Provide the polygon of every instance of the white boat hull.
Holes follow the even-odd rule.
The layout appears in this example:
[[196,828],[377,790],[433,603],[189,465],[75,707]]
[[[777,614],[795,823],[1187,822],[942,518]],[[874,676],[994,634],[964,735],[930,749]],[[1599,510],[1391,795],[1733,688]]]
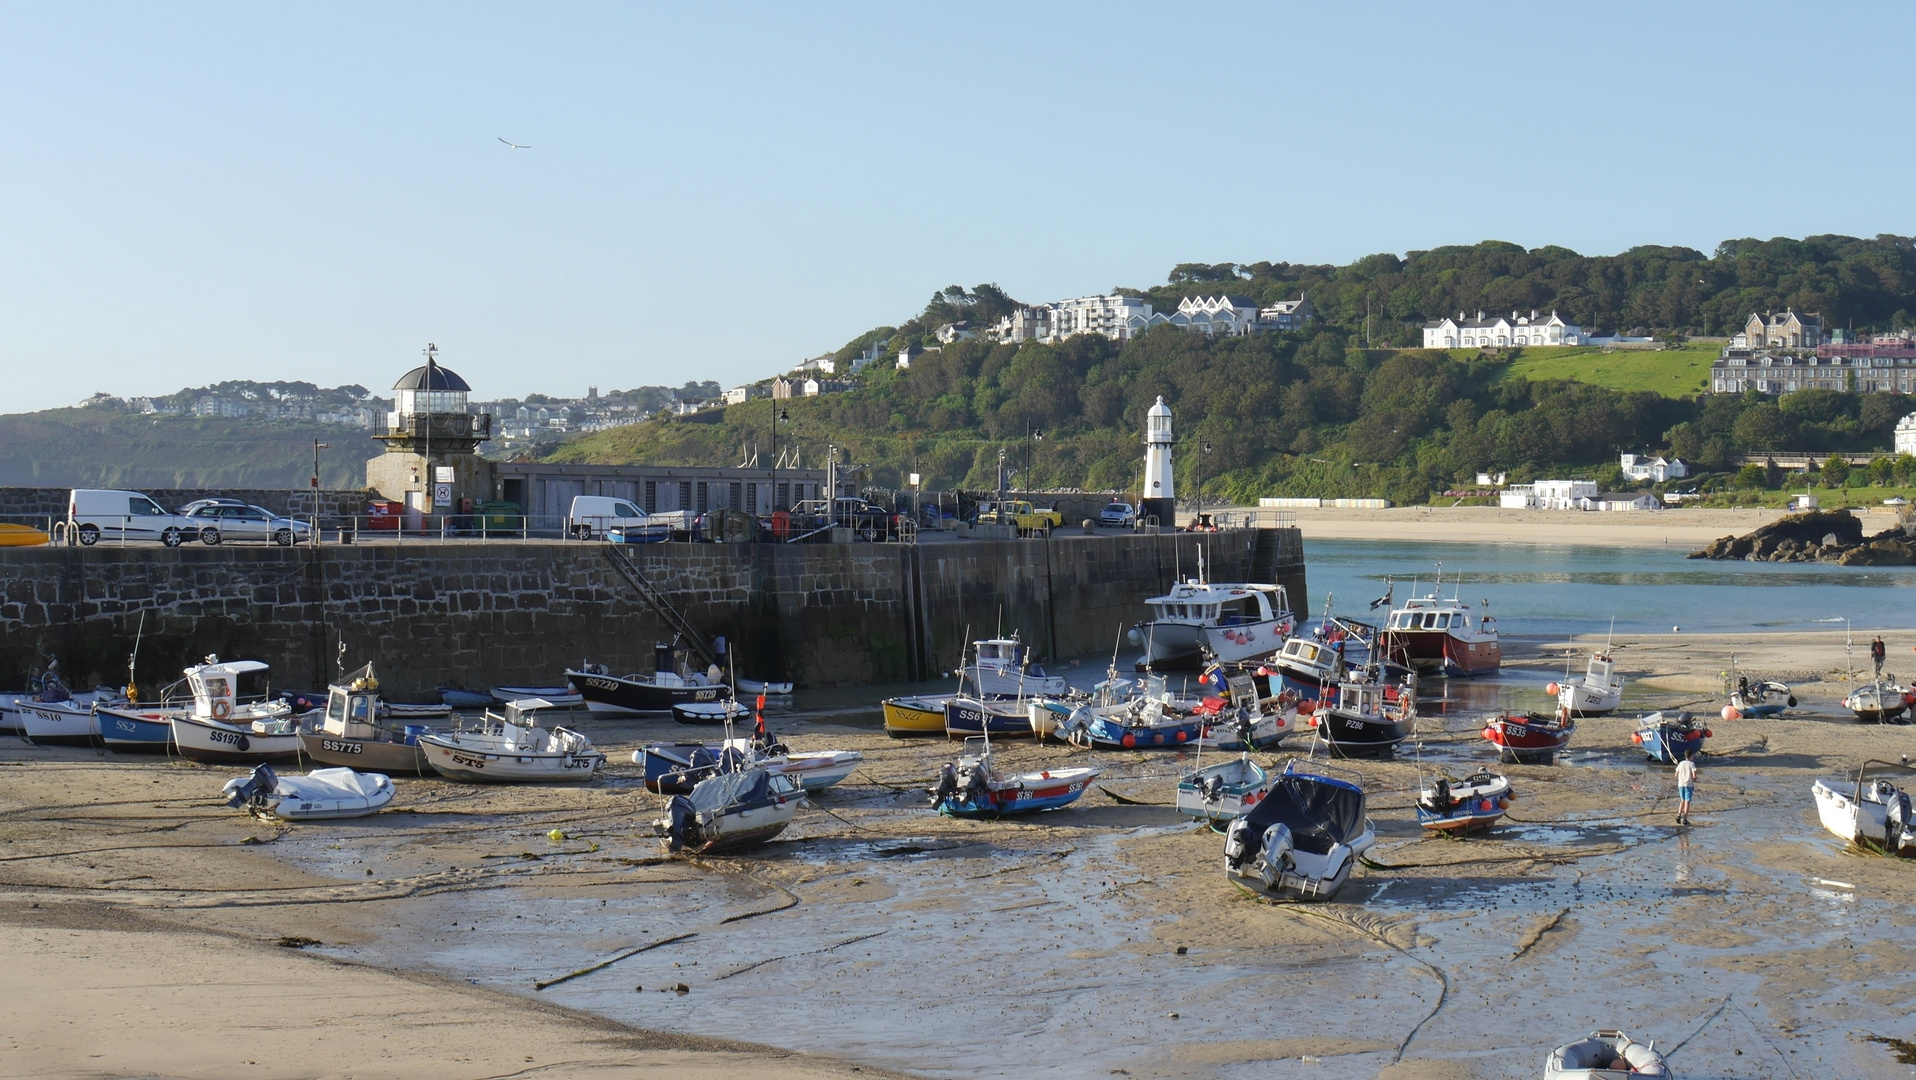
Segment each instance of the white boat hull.
[[[393,800],[395,788],[390,778],[380,773],[361,773],[342,767],[314,770],[305,776],[278,776],[273,793],[263,798],[264,807],[276,817],[291,821],[349,819],[375,814]],[[244,780],[234,780],[227,785],[228,794]]]
[[1295,628],[1293,620],[1287,617],[1259,622],[1224,626],[1207,626],[1200,629],[1199,640],[1220,662],[1229,663],[1246,661],[1266,657],[1279,650]]
[[1892,846],[1888,839],[1887,809],[1884,803],[1866,798],[1859,803],[1855,798],[1856,787],[1853,781],[1818,780],[1812,785],[1821,824],[1832,833],[1850,843],[1868,842],[1902,852],[1916,851],[1916,831],[1905,828]]
[[973,665],[965,671],[965,683],[983,696],[1016,696],[1057,695],[1068,691],[1068,681],[1062,676],[1053,676]]
[[769,770],[792,779],[804,792],[815,792],[831,787],[848,778],[862,760],[862,753],[855,751],[819,751],[793,753],[764,763]]
[[171,717],[174,742],[179,754],[189,760],[207,764],[252,765],[263,763],[285,763],[297,761],[303,751],[303,742],[297,730],[284,733],[265,733],[234,725],[182,716]]
[[72,702],[42,703],[23,700],[16,702],[24,738],[36,746],[91,746],[99,739],[98,719],[89,708],[76,708]]
[[1574,717],[1592,717],[1606,715],[1616,709],[1621,703],[1622,686],[1620,681],[1612,685],[1592,684],[1582,680],[1570,680],[1561,685],[1558,697],[1559,708],[1568,708]]
[[420,737],[417,743],[432,770],[450,779],[484,783],[540,783],[573,784],[590,782],[605,762],[605,756],[596,750],[558,751],[511,750],[490,737],[450,732]]

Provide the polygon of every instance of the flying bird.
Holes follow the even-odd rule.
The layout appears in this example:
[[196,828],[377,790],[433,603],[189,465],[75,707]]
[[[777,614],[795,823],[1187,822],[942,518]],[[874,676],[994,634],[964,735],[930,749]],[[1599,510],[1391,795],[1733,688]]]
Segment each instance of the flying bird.
[[510,148],[515,149],[530,149],[530,145],[517,144],[505,139],[502,137],[498,137],[499,141],[505,144]]

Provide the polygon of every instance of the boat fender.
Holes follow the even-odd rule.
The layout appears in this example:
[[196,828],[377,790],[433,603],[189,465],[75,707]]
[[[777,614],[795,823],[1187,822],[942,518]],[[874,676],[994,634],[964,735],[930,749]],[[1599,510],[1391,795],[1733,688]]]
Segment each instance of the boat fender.
[[1510,796],[1506,796],[1497,800],[1497,808],[1500,809],[1507,810],[1511,800]]
[[1797,698],[1792,694],[1787,697],[1786,702],[1787,706],[1792,707],[1796,707],[1798,703]]
[[211,708],[211,714],[214,719],[223,721],[230,717],[232,710],[232,705],[223,699],[213,701]]
[[246,735],[242,734],[237,739],[235,745],[236,749],[242,752],[250,751],[250,740]]
[[1126,748],[1134,748],[1136,744],[1135,737],[1129,733],[1125,733],[1120,740],[1121,745]]
[[1730,705],[1726,705],[1721,711],[1722,718],[1727,721],[1740,719],[1741,715],[1738,709]]
[[942,766],[937,784],[930,790],[931,804],[935,807],[944,802],[956,793],[957,787],[956,773],[952,764],[948,762]]
[[1546,693],[1552,696],[1560,695],[1561,689],[1557,682],[1552,682],[1546,685]]

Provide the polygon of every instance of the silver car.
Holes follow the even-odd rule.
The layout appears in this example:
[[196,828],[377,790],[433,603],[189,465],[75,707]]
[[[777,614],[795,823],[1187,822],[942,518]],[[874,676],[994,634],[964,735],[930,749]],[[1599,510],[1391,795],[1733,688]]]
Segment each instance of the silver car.
[[199,539],[206,545],[216,545],[226,541],[270,541],[287,547],[311,537],[310,523],[273,514],[261,507],[222,501],[193,506],[187,513],[188,517],[199,524]]

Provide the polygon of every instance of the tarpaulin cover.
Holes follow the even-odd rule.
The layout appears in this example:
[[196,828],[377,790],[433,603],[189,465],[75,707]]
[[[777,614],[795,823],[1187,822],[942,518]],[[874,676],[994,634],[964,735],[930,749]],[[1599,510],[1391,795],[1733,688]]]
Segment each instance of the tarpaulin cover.
[[1261,836],[1270,825],[1282,822],[1289,827],[1297,850],[1314,854],[1325,854],[1336,843],[1348,844],[1362,835],[1365,828],[1365,796],[1360,788],[1347,782],[1311,774],[1285,774],[1274,784],[1268,796],[1244,816],[1254,836]]

